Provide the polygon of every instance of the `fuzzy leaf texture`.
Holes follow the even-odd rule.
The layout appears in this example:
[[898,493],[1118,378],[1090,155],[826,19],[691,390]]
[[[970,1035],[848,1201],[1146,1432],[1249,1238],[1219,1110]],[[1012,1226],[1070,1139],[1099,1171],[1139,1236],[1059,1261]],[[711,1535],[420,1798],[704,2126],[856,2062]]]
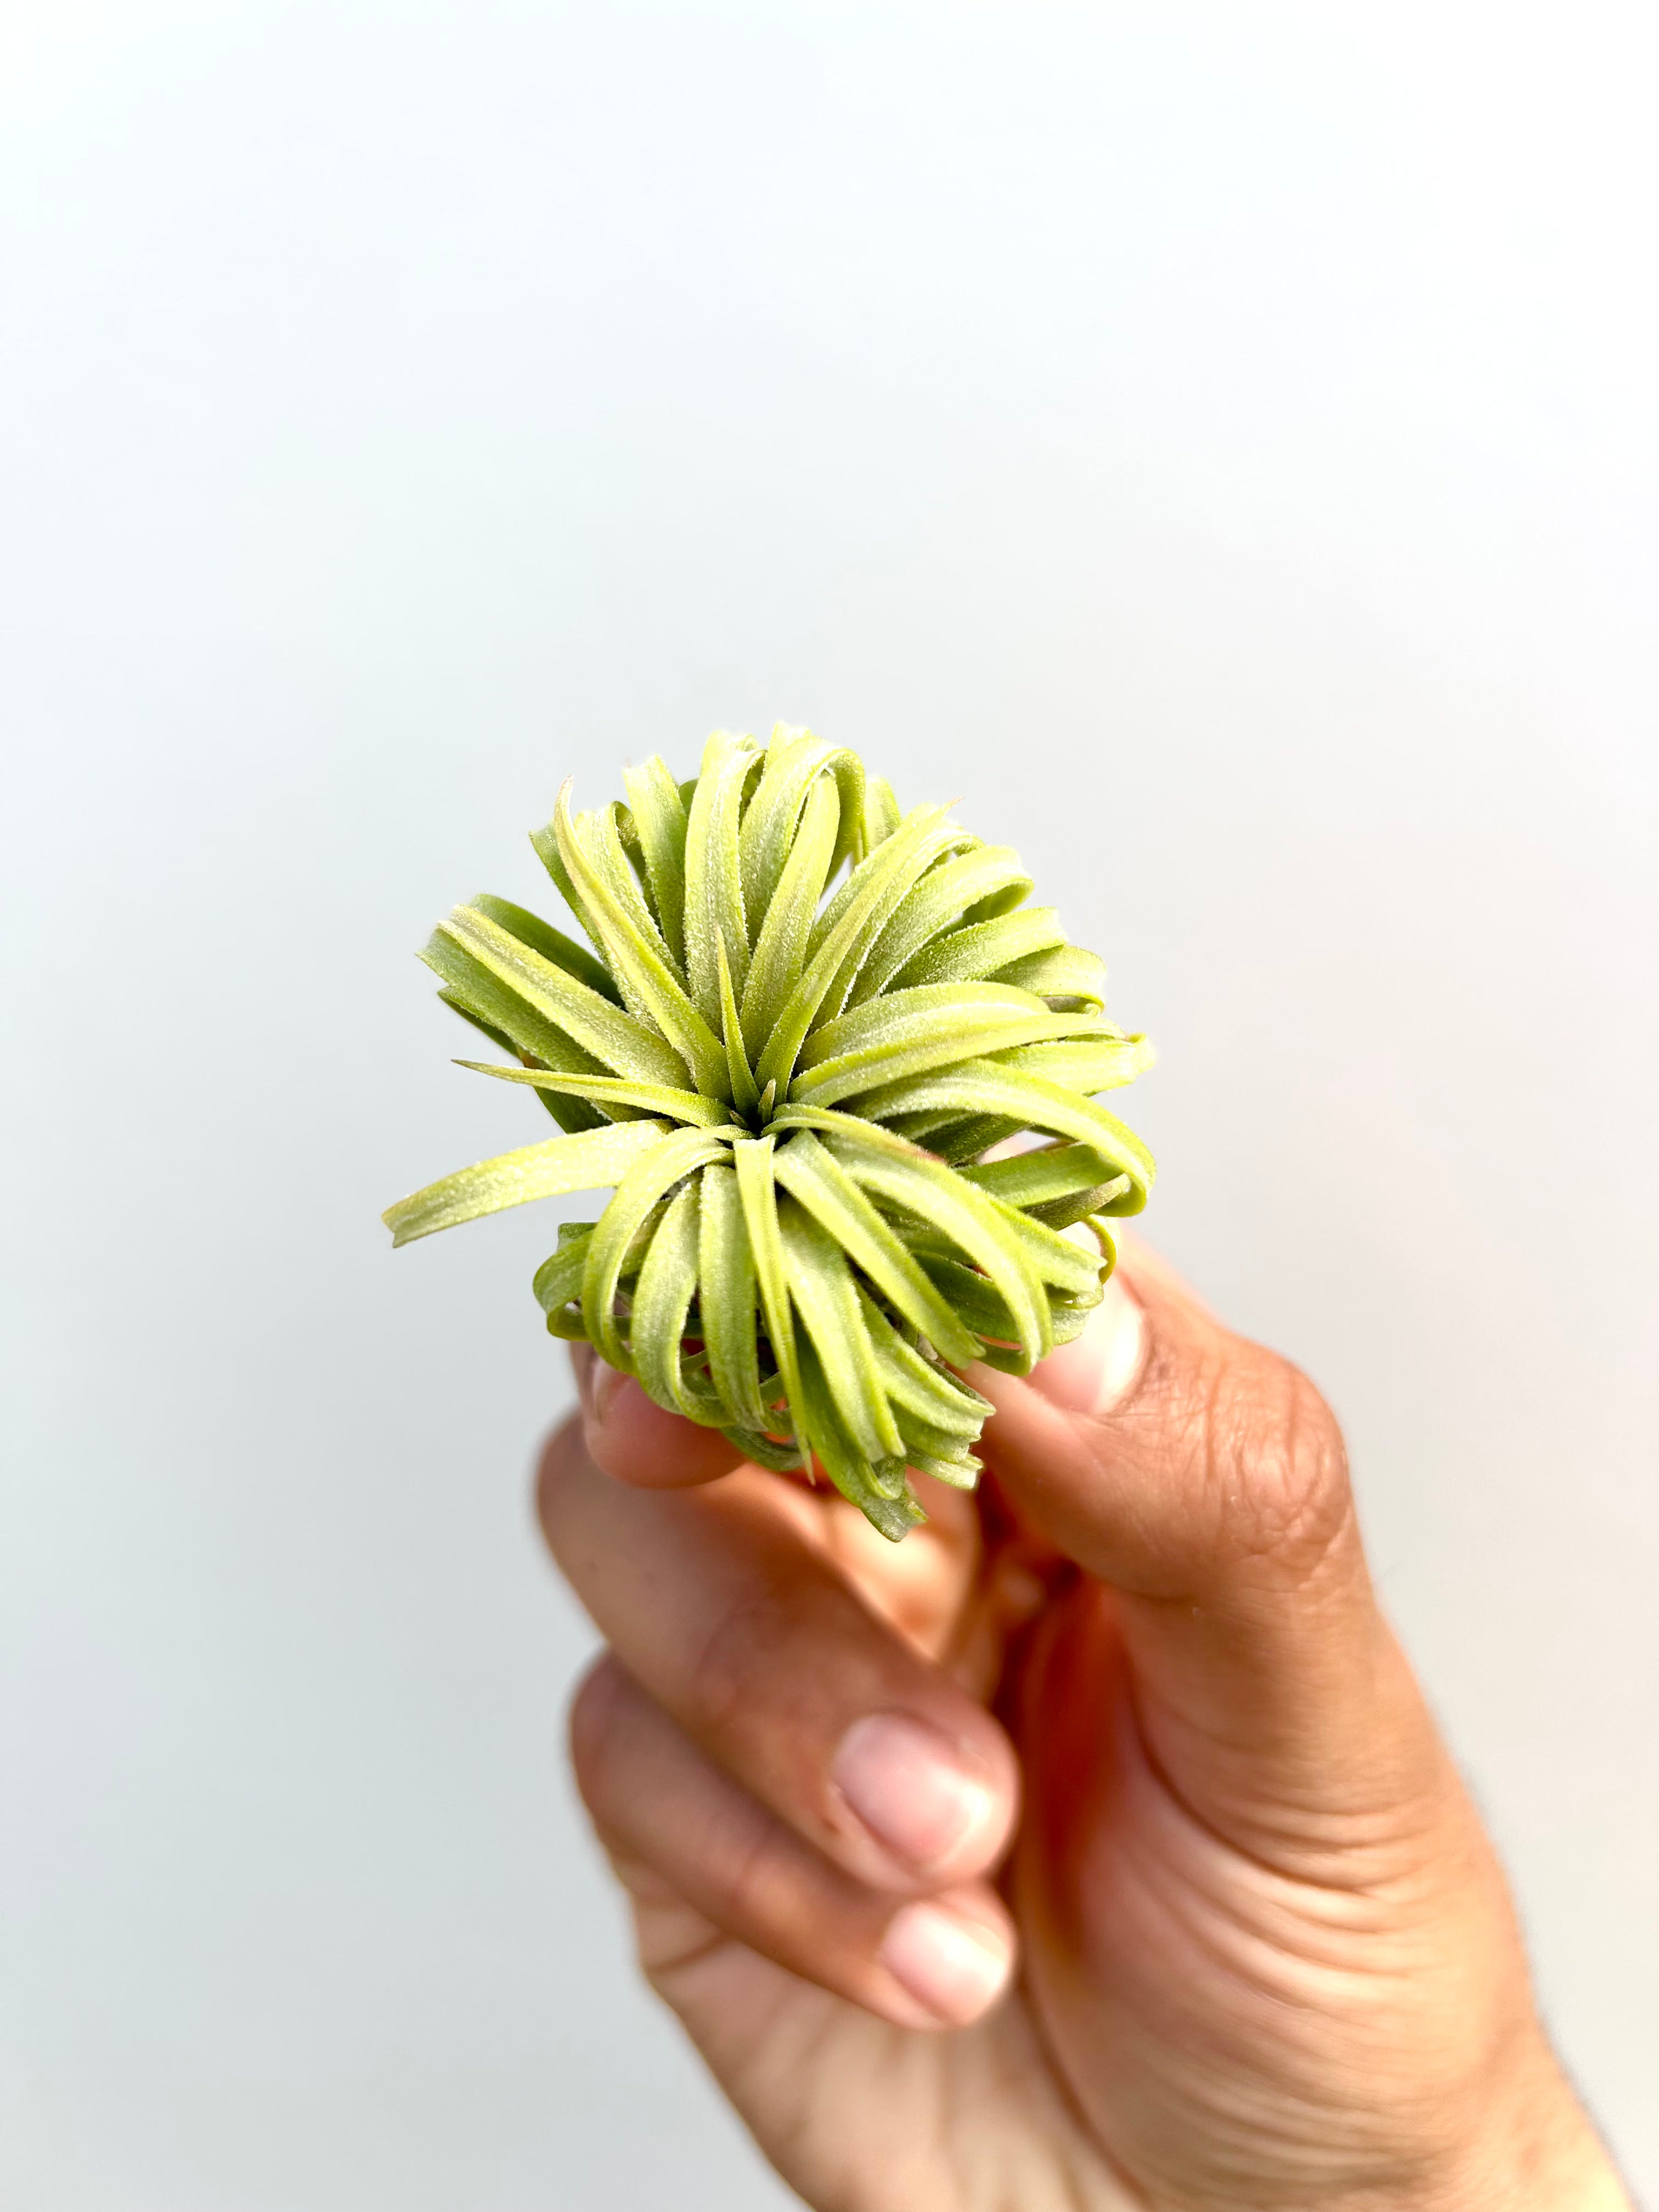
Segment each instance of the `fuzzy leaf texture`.
[[751,1462],[826,1478],[894,1541],[923,1518],[912,1474],[971,1488],[988,1404],[957,1372],[977,1359],[1018,1373],[1079,1334],[1115,1261],[1108,1218],[1140,1211],[1155,1173],[1146,1146],[1097,1100],[1151,1065],[1151,1047],[1105,1019],[1102,963],[1068,941],[1054,909],[1025,904],[1033,886],[1008,848],[982,843],[930,805],[902,814],[890,787],[847,750],[781,724],[768,742],[716,732],[689,784],[655,757],[625,774],[626,802],[573,814],[569,783],[532,843],[592,950],[508,901],[483,895],[440,923],[422,957],[442,980],[442,999],[510,1060],[459,1065],[528,1088],[565,1133],[450,1175],[386,1211],[396,1244],[539,1197],[612,1190],[597,1221],[564,1224],[533,1285],[550,1334],[589,1344],[667,1410],[720,1431]]

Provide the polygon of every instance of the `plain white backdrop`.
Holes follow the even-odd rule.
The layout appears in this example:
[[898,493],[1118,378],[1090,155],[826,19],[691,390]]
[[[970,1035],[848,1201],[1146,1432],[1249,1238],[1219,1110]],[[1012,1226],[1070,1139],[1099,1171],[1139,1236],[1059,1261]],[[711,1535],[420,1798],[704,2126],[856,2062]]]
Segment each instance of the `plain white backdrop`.
[[597,804],[628,759],[661,748],[689,774],[708,728],[805,720],[1024,854],[1164,1058],[1129,1109],[1162,1161],[1149,1231],[1229,1315],[1300,1358],[1346,1418],[1382,1584],[1513,1870],[1550,2021],[1638,2186],[1659,2193],[1655,1407],[1656,246],[1651,11],[1604,4],[1289,5],[537,4],[537,0],[11,0],[0,20],[0,701],[5,735],[6,1174],[0,2199],[33,2212],[743,2212],[784,2201],[629,1971],[622,1922],[564,1778],[561,1710],[591,1637],[538,1555],[526,1499],[534,1441],[569,1393],[529,1292],[547,1208],[391,1255],[378,1210],[419,1182],[541,1132],[534,1103],[451,1068],[467,1041],[410,956],[441,910],[482,887],[552,907],[526,840],[568,772]]

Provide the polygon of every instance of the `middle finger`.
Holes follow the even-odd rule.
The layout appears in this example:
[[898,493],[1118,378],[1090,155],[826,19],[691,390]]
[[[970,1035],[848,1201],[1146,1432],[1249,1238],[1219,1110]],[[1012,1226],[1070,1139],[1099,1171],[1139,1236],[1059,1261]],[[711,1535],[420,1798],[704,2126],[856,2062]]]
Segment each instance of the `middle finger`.
[[715,1762],[830,1857],[863,1881],[896,1892],[939,1888],[982,1873],[997,1859],[1012,1826],[1017,1798],[1017,1763],[1000,1727],[965,1691],[874,1619],[839,1571],[791,1526],[774,1480],[750,1468],[697,1489],[644,1491],[614,1483],[593,1464],[574,1421],[555,1432],[544,1455],[538,1498],[549,1545],[578,1596],[626,1668]]

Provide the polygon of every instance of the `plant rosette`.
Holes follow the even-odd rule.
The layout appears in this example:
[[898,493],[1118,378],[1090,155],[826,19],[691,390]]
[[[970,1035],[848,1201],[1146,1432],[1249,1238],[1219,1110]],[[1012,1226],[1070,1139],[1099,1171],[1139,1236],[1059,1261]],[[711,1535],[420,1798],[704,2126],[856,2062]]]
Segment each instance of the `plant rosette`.
[[509,902],[483,894],[439,924],[422,957],[441,978],[441,997],[513,1060],[460,1065],[532,1089],[563,1133],[451,1174],[386,1212],[396,1245],[538,1198],[612,1188],[598,1220],[564,1224],[533,1287],[553,1335],[586,1341],[663,1407],[722,1432],[748,1461],[825,1475],[890,1540],[923,1520],[910,1473],[971,1488],[988,1402],[955,1371],[978,1361],[1020,1373],[1079,1333],[1115,1264],[1108,1219],[1141,1210],[1155,1170],[1139,1139],[1095,1101],[1151,1064],[1151,1047],[1105,1020],[1103,963],[1067,939],[1054,908],[1027,905],[1032,884],[1011,848],[983,843],[931,804],[901,815],[890,787],[850,750],[780,724],[769,742],[716,732],[694,780],[678,783],[660,757],[624,772],[626,801],[573,816],[568,782],[534,847],[593,950]]

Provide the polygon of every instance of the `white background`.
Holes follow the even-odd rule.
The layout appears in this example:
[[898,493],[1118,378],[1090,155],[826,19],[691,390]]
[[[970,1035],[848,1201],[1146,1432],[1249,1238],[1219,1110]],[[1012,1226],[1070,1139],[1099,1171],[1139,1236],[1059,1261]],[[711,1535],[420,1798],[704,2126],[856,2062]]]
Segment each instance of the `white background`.
[[623,1929],[563,1778],[561,1711],[589,1637],[537,1554],[526,1493],[534,1438],[568,1394],[527,1286],[553,1232],[542,1208],[392,1255],[377,1211],[416,1182],[544,1129],[532,1103],[447,1066],[468,1044],[410,955],[439,912],[480,887],[552,904],[524,837],[572,769],[589,805],[659,746],[688,774],[708,728],[804,719],[1024,853],[1164,1058],[1130,1108],[1162,1160],[1150,1230],[1230,1315],[1298,1356],[1346,1417],[1380,1579],[1510,1862],[1559,2042],[1634,2179],[1659,2192],[1655,1418],[1656,174],[1650,10],[1635,5],[638,5],[418,0],[10,0],[0,36],[0,405],[7,1106],[0,2199],[33,2212],[741,2212],[783,2201],[628,1967]]

